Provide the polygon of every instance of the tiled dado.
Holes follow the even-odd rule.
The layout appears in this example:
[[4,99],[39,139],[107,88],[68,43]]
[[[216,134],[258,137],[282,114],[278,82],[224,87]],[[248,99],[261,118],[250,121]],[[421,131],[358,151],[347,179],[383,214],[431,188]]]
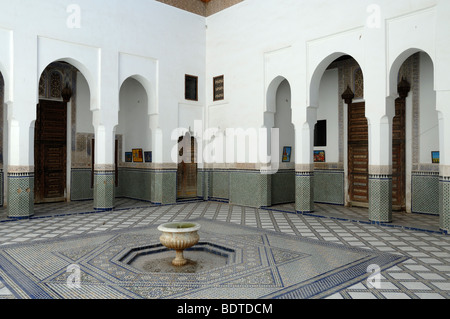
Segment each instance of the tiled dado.
[[373,222],[382,223],[388,223],[392,222],[392,175],[384,174],[369,174],[369,220]]
[[345,190],[344,188],[345,180],[344,170],[317,170],[317,168],[314,172],[314,202],[318,203],[338,205],[345,205]]
[[8,218],[28,218],[34,215],[34,172],[26,172],[22,170],[18,171],[8,171]]
[[92,171],[90,168],[71,168],[71,188],[70,195],[72,201],[91,200],[94,198],[94,194],[93,189],[91,185]]
[[291,203],[295,202],[295,169],[287,169],[285,170],[279,170],[276,174],[270,175],[271,179],[271,204],[274,205],[287,203]]
[[151,202],[164,205],[168,204],[172,204],[176,203],[177,199],[177,169],[156,169],[151,171],[151,174],[153,179],[151,183]]
[[295,176],[296,198],[295,202],[297,212],[302,214],[306,213],[310,213],[314,211],[314,171],[296,171]]
[[233,204],[246,206],[259,208],[260,207],[264,207],[271,206],[271,179],[270,175],[262,174],[260,170],[230,170],[230,197],[229,201]]
[[94,172],[94,210],[111,210],[114,208],[115,190],[115,170],[97,170],[97,168]]
[[441,176],[439,179],[439,199],[440,197],[439,203],[440,223],[440,227],[445,233],[450,234],[450,176]]
[[439,214],[439,191],[439,181],[440,180],[438,172],[424,171],[413,171],[411,175],[412,209],[412,213],[419,213],[437,215]]

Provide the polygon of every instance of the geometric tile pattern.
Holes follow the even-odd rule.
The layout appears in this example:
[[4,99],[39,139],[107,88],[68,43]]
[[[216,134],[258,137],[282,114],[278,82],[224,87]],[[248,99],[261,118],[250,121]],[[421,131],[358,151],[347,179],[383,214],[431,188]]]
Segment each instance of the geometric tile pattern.
[[176,203],[177,197],[177,170],[152,170],[151,174],[153,178],[151,189],[151,202],[159,204],[172,204]]
[[308,172],[296,172],[295,180],[296,192],[296,211],[302,213],[308,213],[314,211],[314,172],[310,171]]
[[280,170],[275,174],[271,176],[271,190],[272,188],[271,203],[273,205],[283,203],[295,202],[295,170]]
[[114,171],[94,171],[94,210],[110,210],[114,208],[115,190],[115,175]]
[[8,173],[8,213],[10,218],[26,218],[33,215],[34,205],[34,173]]
[[344,196],[344,171],[320,170],[314,170],[314,201],[318,203],[323,203],[341,205],[345,205]]
[[210,191],[210,197],[215,199],[224,200],[229,200],[230,196],[229,192],[230,192],[230,171],[212,170],[209,173],[209,184],[211,188]]
[[93,192],[93,188],[91,186],[91,176],[92,172],[91,169],[77,169],[71,168],[71,200],[88,200],[94,198]]
[[230,173],[230,203],[233,203],[246,206],[259,208],[260,207],[270,206],[270,196],[271,190],[270,175],[264,174],[257,170],[232,170]]
[[[380,273],[380,288],[372,288],[365,279],[344,288],[325,298],[336,299],[390,299],[397,298],[420,299],[450,299],[450,237],[437,232],[421,231],[412,228],[381,225],[358,221],[357,216],[359,211],[367,213],[367,209],[348,208],[339,206],[316,204],[316,213],[322,216],[303,215],[267,209],[258,209],[231,205],[226,203],[197,201],[196,202],[165,206],[152,206],[142,202],[134,202],[133,208],[125,209],[119,207],[109,212],[97,212],[89,214],[70,214],[70,208],[65,209],[66,215],[44,218],[2,222],[6,217],[0,213],[0,247],[17,243],[37,243],[50,238],[61,239],[76,235],[85,236],[125,229],[132,229],[174,221],[201,218],[220,221],[234,225],[242,225],[336,244],[389,253],[410,258],[405,261]],[[13,288],[12,283],[0,277],[0,299],[12,299],[19,298]],[[436,219],[437,230],[439,222],[437,216],[416,214],[404,214],[413,218]],[[99,289],[97,294],[108,297],[113,296],[107,289]],[[82,251],[75,251],[70,254],[66,251],[67,258],[74,258]],[[85,202],[86,207],[92,207],[92,202]],[[393,213],[393,222],[396,222],[397,213]],[[336,210],[337,217],[329,215]],[[82,201],[71,205],[83,205]],[[342,218],[346,213],[350,218]],[[123,202],[127,199],[117,199]],[[88,287],[92,292],[93,287]],[[406,217],[402,221],[407,222]]]
[[370,174],[369,177],[369,217],[371,221],[376,222],[388,223],[392,221],[392,175],[374,175]]
[[420,173],[422,174],[412,172],[411,190],[412,206],[412,211],[416,213],[439,214],[439,176],[435,174],[430,174]]
[[116,196],[122,196],[130,198],[142,200],[151,201],[151,191],[152,175],[150,170],[144,169],[120,168],[119,171],[119,179],[118,186],[116,190]]
[[[32,243],[10,245],[0,249],[0,272],[3,278],[10,283],[17,297],[44,299],[93,298],[130,298],[134,299],[147,298],[194,299],[215,298],[221,299],[264,298],[280,298],[299,299],[325,297],[346,286],[357,283],[369,276],[367,270],[370,265],[376,264],[382,269],[389,268],[408,259],[406,257],[294,236],[272,231],[252,228],[203,219],[192,219],[203,226],[199,232],[201,242],[226,247],[234,253],[234,259],[225,265],[198,273],[171,273],[145,272],[120,261],[132,250],[152,246],[164,248],[159,242],[160,232],[155,225],[96,234],[53,239]],[[69,277],[67,269],[72,265],[79,267],[81,280],[79,289],[71,287],[66,283]],[[185,255],[188,259],[190,251],[186,250]]]
[[444,231],[450,234],[450,177],[440,177],[439,190],[439,195],[440,199],[439,201],[440,221],[440,228]]

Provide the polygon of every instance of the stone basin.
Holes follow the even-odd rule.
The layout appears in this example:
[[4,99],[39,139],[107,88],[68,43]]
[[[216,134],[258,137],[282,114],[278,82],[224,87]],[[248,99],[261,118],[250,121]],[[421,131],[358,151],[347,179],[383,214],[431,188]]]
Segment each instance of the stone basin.
[[201,227],[201,225],[197,223],[193,222],[171,222],[160,225],[157,229],[162,232],[160,239],[161,244],[170,249],[175,250],[176,254],[175,258],[172,262],[173,265],[179,267],[183,266],[187,264],[187,260],[184,258],[183,253],[184,250],[192,247],[199,242],[199,238],[198,231]]

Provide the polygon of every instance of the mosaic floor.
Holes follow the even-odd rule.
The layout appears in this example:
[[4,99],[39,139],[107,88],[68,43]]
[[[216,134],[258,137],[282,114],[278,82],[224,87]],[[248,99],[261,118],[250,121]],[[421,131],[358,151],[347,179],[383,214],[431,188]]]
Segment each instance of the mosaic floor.
[[[322,216],[327,210],[336,215],[328,218],[293,214],[278,210],[256,209],[215,202],[191,202],[168,206],[155,206],[129,200],[120,200],[116,211],[86,214],[92,203],[84,202],[58,210],[56,206],[46,212],[36,213],[36,218],[19,221],[8,221],[0,216],[0,299],[41,298],[79,298],[79,294],[67,288],[67,265],[79,263],[85,271],[81,279],[84,299],[89,296],[101,298],[216,298],[280,298],[399,299],[450,299],[450,237],[437,232],[412,230],[404,227],[390,227],[352,221],[350,210],[347,220],[334,217],[345,212],[344,207],[320,206]],[[122,265],[122,273],[113,267],[127,249],[126,245],[141,245],[158,235],[152,233],[156,226],[165,222],[200,218],[207,227],[202,230],[205,239],[235,250],[238,261],[191,280],[189,285],[172,283],[170,292],[165,285],[164,278],[161,274],[152,279],[159,281],[142,290],[143,285],[137,285],[133,290],[121,276],[130,276],[130,269]],[[381,266],[380,285],[374,289],[368,281],[367,265],[373,261]],[[314,274],[297,271],[299,269],[316,269],[318,264],[324,267]],[[220,271],[231,275],[214,279]],[[38,262],[43,256],[47,256],[46,262]],[[231,291],[226,289],[226,285],[235,287]],[[228,241],[225,234],[233,234]],[[241,247],[248,249],[244,254]],[[320,285],[322,278],[326,284]]]

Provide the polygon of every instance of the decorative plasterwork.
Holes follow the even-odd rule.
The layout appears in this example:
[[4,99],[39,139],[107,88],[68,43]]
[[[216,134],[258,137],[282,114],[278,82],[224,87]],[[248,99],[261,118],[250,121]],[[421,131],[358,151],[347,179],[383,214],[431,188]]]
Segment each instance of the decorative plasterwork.
[[206,17],[214,14],[245,0],[155,0],[181,9]]

